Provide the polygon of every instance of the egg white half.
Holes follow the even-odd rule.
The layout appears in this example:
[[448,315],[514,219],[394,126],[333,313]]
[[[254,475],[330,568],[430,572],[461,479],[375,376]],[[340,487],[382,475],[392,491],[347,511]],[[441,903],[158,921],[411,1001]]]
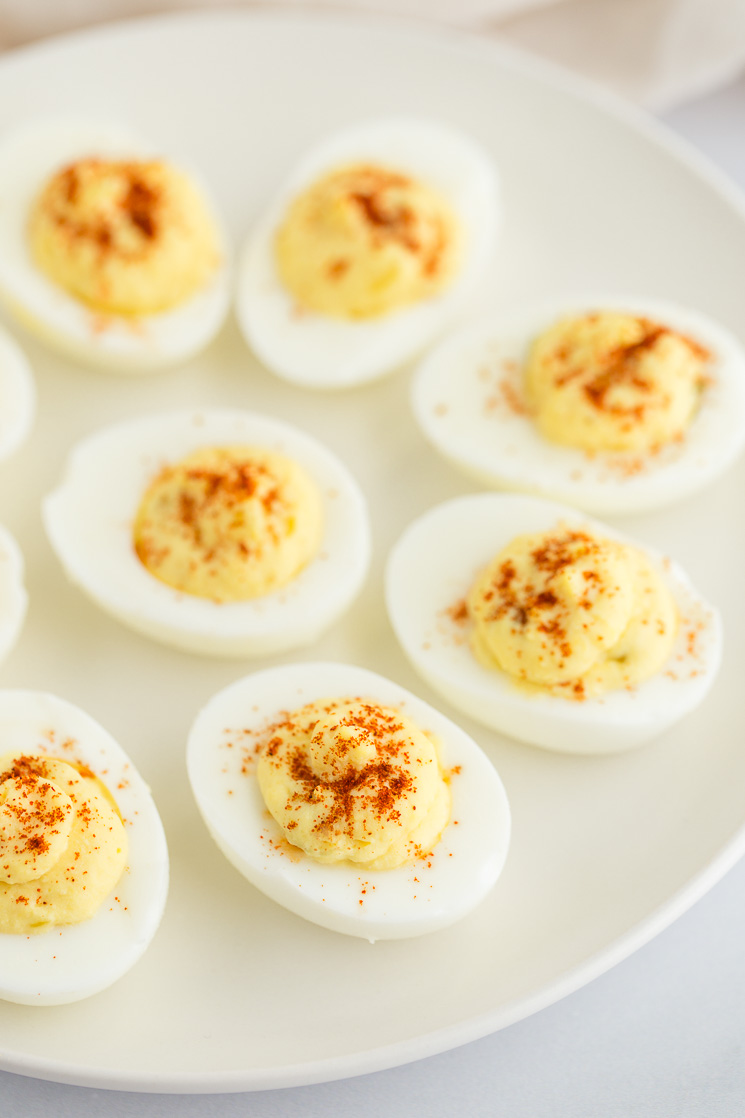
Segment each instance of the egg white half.
[[[348,608],[362,586],[370,560],[370,536],[366,505],[358,485],[342,462],[314,438],[279,420],[239,410],[217,409],[151,415],[109,427],[83,440],[72,450],[62,484],[43,501],[43,518],[49,539],[69,578],[122,623],[160,642],[196,653],[231,657],[270,655],[312,643]],[[254,600],[220,603],[179,592],[153,576],[140,561],[133,547],[132,526],[142,495],[161,469],[202,447],[241,444],[261,446],[293,458],[318,485],[322,501],[324,530],[319,552],[288,586]]]
[[[650,510],[678,501],[709,484],[734,462],[745,444],[745,351],[733,334],[703,314],[662,300],[600,294],[590,297],[559,298],[508,310],[497,310],[489,320],[480,320],[450,335],[422,361],[411,389],[414,415],[427,439],[452,463],[483,484],[537,493],[600,514],[620,514]],[[585,313],[594,310],[615,310],[640,315],[670,326],[712,351],[711,383],[704,391],[701,404],[684,438],[651,455],[632,453],[591,454],[550,442],[542,435],[525,409],[521,373],[532,340],[564,315]]]
[[[228,242],[213,203],[211,207],[222,262],[207,286],[178,308],[146,316],[126,316],[96,311],[62,289],[41,272],[30,255],[27,230],[32,203],[49,177],[65,164],[88,155],[109,158],[162,158],[147,141],[121,128],[98,122],[49,118],[32,123],[0,139],[0,301],[22,326],[53,348],[86,363],[124,373],[147,372],[188,359],[205,346],[221,328],[231,300]],[[191,168],[189,173],[209,199],[209,193]]]
[[[334,388],[355,385],[387,373],[421,351],[452,322],[487,271],[492,258],[501,216],[497,175],[489,155],[470,138],[435,122],[402,117],[367,122],[340,132],[318,145],[292,172],[250,234],[240,259],[236,303],[238,321],[248,344],[266,366],[284,378],[307,388]],[[274,240],[290,202],[326,172],[357,161],[373,162],[404,172],[434,188],[448,202],[462,228],[464,239],[462,265],[449,287],[439,295],[387,315],[370,319],[349,321],[302,310],[280,282],[275,261]]]
[[73,704],[47,693],[18,690],[0,691],[0,736],[3,752],[42,754],[86,764],[113,794],[125,824],[128,841],[128,860],[123,874],[112,894],[90,919],[79,924],[53,928],[32,936],[0,934],[0,999],[30,1005],[58,1005],[83,999],[111,985],[136,963],[150,943],[160,923],[168,888],[168,852],[160,817],[147,787],[120,745],[96,722]]
[[28,596],[24,582],[24,561],[22,552],[15,539],[7,529],[0,525],[0,661],[4,660],[14,646],[22,629],[28,605]]
[[[391,622],[402,647],[420,675],[448,701],[474,719],[519,740],[551,749],[577,753],[610,753],[635,747],[663,732],[702,703],[713,682],[721,660],[722,632],[719,614],[694,589],[684,571],[673,561],[568,507],[540,499],[515,495],[480,494],[452,500],[429,511],[409,526],[390,553],[386,574],[386,599]],[[682,620],[670,658],[657,674],[632,689],[615,690],[581,701],[545,694],[528,693],[501,671],[484,668],[471,652],[468,637],[471,628],[459,609],[479,573],[513,538],[525,533],[549,530],[563,523],[640,548],[650,558],[675,599]]]
[[[187,764],[192,790],[209,832],[225,856],[257,888],[294,913],[331,930],[371,940],[405,938],[444,928],[469,913],[492,889],[504,865],[510,838],[510,814],[506,794],[494,767],[473,740],[440,713],[392,681],[364,669],[340,663],[304,663],[273,668],[247,676],[215,695],[197,716],[188,739]],[[402,710],[423,729],[437,737],[443,769],[459,769],[451,777],[452,810],[450,820],[430,858],[392,869],[375,871],[348,863],[321,864],[284,843],[278,826],[266,809],[250,757],[254,735],[284,713],[318,699],[358,697]]]

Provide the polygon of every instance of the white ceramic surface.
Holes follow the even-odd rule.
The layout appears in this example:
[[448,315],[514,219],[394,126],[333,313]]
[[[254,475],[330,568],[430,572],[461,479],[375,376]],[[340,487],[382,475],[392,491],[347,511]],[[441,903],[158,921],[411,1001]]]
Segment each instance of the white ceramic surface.
[[[703,708],[670,734],[636,753],[603,759],[554,756],[492,735],[439,704],[409,669],[385,619],[381,574],[387,550],[414,515],[471,487],[427,447],[408,414],[409,371],[353,392],[318,397],[282,383],[256,365],[231,321],[215,344],[186,366],[142,383],[83,371],[27,341],[39,386],[39,416],[32,440],[0,474],[0,509],[26,554],[31,605],[20,643],[1,671],[2,685],[50,689],[91,711],[119,739],[152,787],[169,838],[173,888],[160,932],[141,962],[112,989],[77,1005],[44,1009],[0,1004],[0,1067],[58,1080],[132,1089],[198,1091],[239,1090],[317,1081],[393,1065],[459,1044],[531,1013],[599,974],[668,924],[732,865],[745,849],[739,669],[745,649],[742,567],[741,465],[705,494],[661,514],[624,519],[623,530],[679,557],[702,592],[725,613],[726,645],[722,675]],[[67,584],[45,541],[39,518],[39,498],[54,485],[71,442],[102,423],[183,404],[249,406],[301,425],[345,458],[370,498],[376,555],[368,585],[348,617],[307,654],[309,659],[346,659],[391,676],[459,721],[488,751],[503,778],[513,810],[513,844],[504,873],[490,899],[460,925],[417,941],[368,945],[310,926],[256,893],[220,855],[204,829],[188,788],[183,757],[188,726],[206,698],[242,673],[237,667],[163,649],[120,627]],[[149,22],[41,46],[0,62],[0,130],[47,112],[94,110],[143,130],[204,170],[238,243],[297,154],[332,128],[385,111],[425,112],[466,129],[495,152],[502,170],[506,213],[501,259],[481,304],[594,286],[633,290],[700,306],[742,336],[741,293],[745,285],[745,222],[732,191],[653,126],[544,69],[467,37],[357,20],[235,14]]]

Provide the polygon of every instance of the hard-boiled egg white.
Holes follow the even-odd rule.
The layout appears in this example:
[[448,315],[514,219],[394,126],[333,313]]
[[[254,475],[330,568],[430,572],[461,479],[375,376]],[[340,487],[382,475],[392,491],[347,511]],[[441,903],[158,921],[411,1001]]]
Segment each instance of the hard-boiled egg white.
[[0,525],[0,662],[8,655],[19,637],[24,621],[28,604],[28,596],[24,582],[24,562],[23,555],[15,539],[7,529]]
[[[413,412],[424,434],[441,454],[481,483],[540,494],[602,515],[645,511],[678,501],[711,482],[734,462],[745,443],[745,350],[731,332],[701,313],[660,300],[602,295],[557,299],[503,311],[496,310],[489,321],[479,321],[449,336],[423,360],[416,374],[412,394]],[[526,407],[521,374],[531,341],[561,317],[595,310],[613,310],[639,315],[669,326],[699,343],[714,356],[699,408],[684,438],[651,453],[589,453],[550,442],[539,432]]]
[[36,388],[31,368],[23,350],[7,332],[0,328],[0,461],[14,454],[28,438],[34,421],[36,409]]
[[[722,639],[720,615],[695,591],[684,571],[675,562],[568,507],[536,498],[515,495],[479,494],[450,501],[427,512],[409,526],[390,553],[386,575],[387,606],[392,625],[407,656],[424,679],[457,708],[478,721],[509,736],[551,749],[580,753],[608,753],[632,748],[662,733],[703,701],[717,673],[721,657]],[[464,608],[465,599],[477,576],[513,538],[523,534],[550,530],[561,524],[582,528],[599,537],[615,539],[642,549],[654,564],[674,599],[681,619],[672,652],[660,671],[633,689],[612,690],[581,701],[556,695],[528,693],[501,671],[480,665],[469,645],[470,623]]]
[[[162,158],[149,142],[119,126],[89,121],[50,118],[34,122],[0,139],[0,301],[23,326],[52,347],[86,363],[126,373],[146,372],[187,359],[207,344],[220,328],[230,304],[230,273],[227,241],[214,205],[210,204],[218,240],[221,262],[207,286],[177,308],[155,314],[135,317],[95,311],[48,279],[37,266],[30,253],[27,234],[30,210],[40,190],[52,174],[72,161],[87,157],[120,158]],[[190,177],[199,183],[199,177],[189,169]]]
[[[43,516],[49,539],[69,578],[106,610],[128,626],[163,643],[197,653],[221,656],[265,656],[312,643],[348,608],[362,586],[370,559],[370,538],[366,504],[357,483],[339,459],[311,436],[279,420],[239,410],[223,409],[150,415],[110,427],[86,438],[73,449],[61,484],[43,502]],[[131,528],[144,491],[162,468],[203,447],[241,445],[261,446],[293,458],[319,486],[323,510],[323,535],[319,552],[286,587],[253,600],[221,603],[176,591],[149,573],[134,550]]]
[[[432,121],[404,118],[378,119],[350,127],[321,143],[292,171],[249,236],[240,260],[236,306],[239,323],[249,345],[266,366],[281,376],[304,387],[331,388],[355,385],[389,372],[423,350],[459,314],[491,264],[500,216],[498,181],[490,156],[466,135]],[[462,229],[464,242],[461,265],[451,284],[440,295],[377,318],[351,321],[302,310],[280,282],[274,257],[274,240],[289,203],[320,176],[343,165],[363,161],[398,170],[429,185],[449,203]]]
[[[252,884],[292,912],[328,929],[371,940],[409,937],[443,928],[469,913],[491,890],[503,867],[509,843],[510,813],[504,788],[493,766],[473,740],[443,715],[395,683],[369,671],[343,663],[303,663],[270,669],[245,677],[214,696],[197,717],[188,738],[187,765],[193,792],[209,832],[225,856]],[[372,870],[347,862],[321,864],[287,843],[266,809],[256,777],[255,747],[262,731],[282,713],[293,711],[312,701],[332,698],[359,698],[399,709],[438,741],[443,769],[451,771],[451,817],[430,857],[387,870]]]
[[13,690],[0,692],[0,731],[4,753],[41,754],[88,766],[112,793],[124,822],[128,840],[127,866],[113,893],[89,920],[73,925],[54,927],[34,935],[0,934],[0,999],[31,1005],[56,1005],[80,1000],[109,986],[134,966],[154,937],[164,909],[168,885],[168,854],[162,824],[148,788],[121,747],[96,721],[74,705],[48,693]]

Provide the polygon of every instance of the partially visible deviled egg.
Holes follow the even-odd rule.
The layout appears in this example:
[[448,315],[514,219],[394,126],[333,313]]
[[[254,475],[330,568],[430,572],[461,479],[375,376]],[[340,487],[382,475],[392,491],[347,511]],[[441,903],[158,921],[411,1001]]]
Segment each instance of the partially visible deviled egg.
[[221,326],[231,300],[227,242],[213,204],[195,176],[161,156],[150,143],[122,129],[96,123],[47,118],[7,136],[0,142],[0,299],[21,324],[55,348],[85,362],[126,372],[143,372],[187,359],[209,342]]
[[735,461],[745,442],[745,349],[730,332],[703,314],[659,300],[604,296],[549,301],[502,313],[452,334],[420,364],[413,387],[413,413],[426,436],[443,455],[481,483],[533,492],[570,503],[591,512],[617,514],[651,509],[679,500],[711,482]]
[[162,825],[149,791],[123,750],[98,723],[74,705],[47,693],[0,690],[0,999],[31,1005],[55,1005],[79,1000],[110,986],[136,963],[154,937],[164,909],[168,885],[168,854]]
[[119,424],[88,437],[73,450],[61,485],[44,500],[43,515],[50,541],[71,580],[125,624],[161,642],[197,653],[221,656],[268,655],[313,643],[341,614],[358,594],[368,568],[370,544],[366,505],[357,484],[341,461],[313,438],[288,424],[248,412],[227,409],[157,414]]
[[36,413],[36,388],[32,372],[24,352],[9,334],[0,328],[0,461],[14,454],[26,440],[30,433]]
[[433,122],[402,117],[363,123],[332,136],[305,157],[287,179],[249,237],[240,264],[236,314],[247,341],[261,361],[284,378],[306,387],[327,388],[350,386],[385,374],[420,352],[452,322],[483,279],[491,263],[500,216],[498,180],[490,155],[464,134]]
[[718,613],[701,598],[677,563],[566,506],[526,496],[482,494],[454,500],[431,510],[409,526],[390,554],[386,578],[387,605],[393,627],[411,662],[429,684],[474,719],[521,740],[552,749],[581,753],[606,753],[634,747],[663,732],[703,701],[716,675],[721,657],[722,634]]
[[192,789],[208,830],[226,857],[252,884],[294,913],[333,931],[374,940],[410,937],[445,927],[468,914],[491,890],[502,869],[509,845],[510,813],[505,791],[493,765],[472,739],[439,712],[393,682],[361,668],[338,663],[305,663],[274,668],[245,677],[214,696],[198,716],[189,735],[187,762]]
[[8,655],[14,646],[20,634],[24,622],[28,604],[28,597],[24,582],[24,558],[19,546],[9,531],[0,525],[0,662]]

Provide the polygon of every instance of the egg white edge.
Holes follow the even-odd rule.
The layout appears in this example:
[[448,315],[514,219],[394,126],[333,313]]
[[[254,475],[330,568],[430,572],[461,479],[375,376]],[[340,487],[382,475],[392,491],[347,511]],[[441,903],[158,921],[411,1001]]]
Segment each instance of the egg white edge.
[[[106,428],[82,440],[72,451],[62,483],[42,501],[42,516],[48,537],[69,578],[118,620],[148,636],[187,651],[218,656],[256,656],[273,654],[312,643],[341,616],[358,594],[367,575],[371,553],[370,527],[365,500],[359,485],[341,460],[312,436],[278,419],[235,409],[194,410],[152,414]],[[253,444],[280,451],[300,464],[318,484],[323,503],[324,527],[320,551],[289,585],[261,598],[235,603],[217,603],[178,592],[151,575],[136,556],[132,541],[132,524],[145,489],[162,467],[201,447],[242,443]]]
[[[210,834],[228,860],[257,888],[291,912],[331,930],[371,940],[405,938],[438,930],[465,916],[485,898],[498,879],[507,856],[511,821],[506,793],[494,766],[473,740],[444,715],[391,680],[350,664],[318,662],[286,665],[253,673],[215,695],[199,713],[190,731],[187,748],[187,768],[195,799]],[[225,744],[238,726],[264,727],[279,715],[318,699],[359,697],[401,709],[423,729],[437,736],[443,770],[461,763],[465,769],[451,778],[452,818],[431,856],[432,870],[423,862],[376,872],[347,862],[321,866],[299,851],[297,861],[269,844],[282,838],[279,827],[266,810],[254,771],[249,776],[240,773],[242,749]],[[345,890],[343,901],[322,900],[325,882]],[[470,866],[469,846],[479,850],[479,864],[475,872]],[[428,889],[428,873],[436,873],[435,884]],[[353,927],[339,927],[349,921]]]
[[[411,402],[415,419],[429,442],[456,466],[483,484],[537,493],[548,498],[573,504],[591,513],[611,515],[648,511],[679,501],[711,483],[736,461],[745,444],[745,350],[733,333],[703,313],[663,299],[603,293],[559,297],[497,309],[488,320],[482,318],[451,334],[419,364],[412,382]],[[506,358],[522,366],[531,340],[563,315],[606,309],[646,315],[695,338],[718,356],[713,369],[714,383],[708,387],[684,440],[648,458],[638,453],[594,455],[552,443],[541,435],[530,416],[517,414],[502,403],[490,409],[488,400],[496,393],[494,367]],[[502,343],[505,347],[497,362],[489,351]],[[479,370],[491,367],[492,376],[479,377]],[[641,470],[634,473],[634,462],[642,462]],[[622,464],[631,462],[631,476]]]
[[[147,786],[118,742],[97,722],[78,707],[52,694],[27,690],[1,690],[0,695],[0,723],[5,738],[0,753],[34,752],[86,763],[113,794],[125,823],[128,842],[127,867],[112,893],[90,920],[29,935],[0,934],[0,999],[27,1005],[58,1005],[80,1000],[110,986],[134,966],[151,942],[160,924],[168,892],[169,862],[166,840],[160,816]],[[56,730],[54,742],[44,736],[48,729]],[[64,741],[73,737],[75,745],[65,749]]]
[[0,246],[0,300],[21,325],[46,343],[73,358],[121,373],[146,373],[191,357],[210,342],[222,325],[230,306],[232,287],[229,241],[211,193],[198,171],[179,162],[204,195],[217,231],[221,263],[208,285],[179,307],[159,314],[130,317],[95,311],[54,284],[35,266],[28,247],[26,233],[31,204],[46,180],[64,163],[91,153],[108,157],[165,157],[149,142],[122,127],[99,122],[50,117],[30,123],[0,139]]
[[[533,497],[488,493],[461,497],[431,509],[408,527],[390,552],[386,568],[385,587],[387,610],[397,638],[416,671],[441,695],[475,720],[520,741],[559,751],[597,754],[623,751],[637,746],[668,729],[703,701],[717,674],[723,649],[721,615],[697,593],[682,568],[659,552],[570,507]],[[546,694],[524,694],[506,673],[486,669],[472,656],[466,632],[448,621],[448,611],[465,598],[477,575],[511,539],[524,533],[549,529],[563,522],[642,549],[670,589],[683,619],[668,661],[654,676],[631,689],[612,691],[580,702]],[[687,650],[687,633],[699,623],[695,658]],[[442,563],[421,565],[421,555],[439,554]],[[444,539],[458,541],[449,553],[436,545]]]
[[[292,382],[311,388],[342,388],[365,382],[390,372],[418,353],[458,315],[485,273],[493,255],[501,219],[500,183],[491,155],[468,136],[429,120],[402,117],[362,122],[322,141],[297,164],[249,235],[239,258],[236,303],[237,319],[249,347],[268,368]],[[290,202],[327,170],[362,159],[377,160],[421,179],[448,198],[465,229],[464,267],[444,292],[426,301],[379,318],[351,322],[298,309],[295,300],[281,285],[274,258],[273,239]],[[421,159],[418,147],[407,144],[410,136],[417,133],[427,145],[427,158]],[[456,174],[464,164],[468,169],[461,182]]]

